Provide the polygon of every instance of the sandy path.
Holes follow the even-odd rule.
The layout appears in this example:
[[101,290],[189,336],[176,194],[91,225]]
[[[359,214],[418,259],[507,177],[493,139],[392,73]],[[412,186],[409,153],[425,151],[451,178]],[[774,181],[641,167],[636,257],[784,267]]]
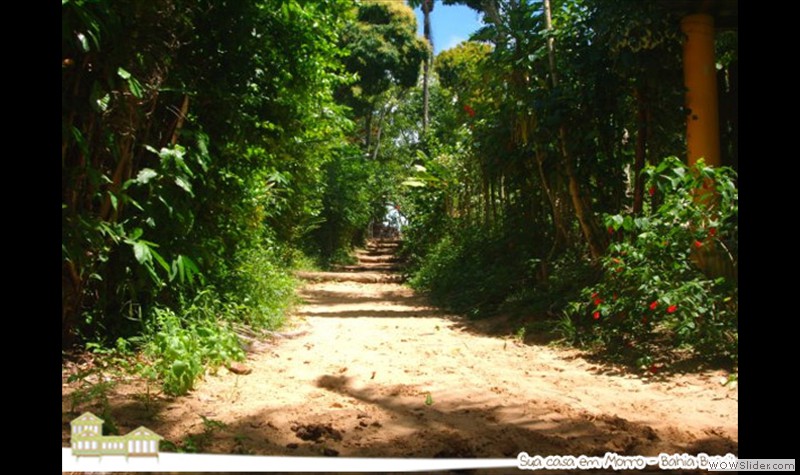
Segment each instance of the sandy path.
[[[160,402],[155,419],[136,409],[142,403],[132,400],[117,425],[134,427],[143,423],[175,443],[204,431],[201,416],[227,424],[208,438],[205,452],[302,455],[450,457],[515,457],[517,453],[603,455],[606,451],[650,455],[679,452],[719,454],[738,453],[738,390],[719,384],[724,372],[669,376],[659,381],[645,381],[637,376],[618,373],[583,359],[577,351],[534,345],[520,345],[510,338],[498,338],[477,331],[466,321],[429,307],[406,286],[391,282],[375,283],[311,280],[301,292],[306,303],[299,308],[293,324],[308,332],[293,338],[279,339],[265,350],[251,355],[247,363],[254,371],[241,377],[225,370],[207,378],[189,396]],[[344,272],[391,275],[392,264],[375,250],[359,254],[367,258]]]

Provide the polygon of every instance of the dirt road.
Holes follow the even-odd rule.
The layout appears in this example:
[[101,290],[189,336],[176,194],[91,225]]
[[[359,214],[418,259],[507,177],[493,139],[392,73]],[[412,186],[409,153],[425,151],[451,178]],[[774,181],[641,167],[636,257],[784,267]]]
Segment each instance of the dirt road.
[[359,264],[332,274],[305,274],[309,281],[301,293],[305,303],[297,311],[287,338],[277,339],[246,361],[253,373],[239,376],[226,370],[207,378],[188,396],[160,402],[155,418],[149,416],[137,399],[112,401],[118,424],[123,430],[144,424],[178,445],[205,432],[203,452],[275,455],[306,455],[408,457],[515,457],[517,453],[602,455],[606,452],[655,455],[661,452],[738,453],[738,389],[720,384],[726,374],[720,371],[670,376],[651,381],[584,360],[577,351],[537,345],[522,345],[510,337],[490,336],[460,318],[447,315],[425,304],[425,300],[394,280],[391,243],[375,243],[368,249],[358,253]]

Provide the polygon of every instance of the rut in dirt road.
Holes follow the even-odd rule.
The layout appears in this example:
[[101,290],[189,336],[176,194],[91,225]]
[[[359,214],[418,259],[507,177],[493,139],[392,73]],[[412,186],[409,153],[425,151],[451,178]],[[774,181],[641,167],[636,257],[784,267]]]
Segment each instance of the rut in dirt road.
[[[720,384],[723,372],[708,371],[649,380],[585,360],[579,351],[540,345],[524,345],[509,337],[492,336],[477,323],[445,313],[427,304],[424,298],[402,284],[394,252],[398,242],[375,242],[357,253],[358,263],[327,273],[306,273],[301,305],[283,335],[249,356],[250,375],[238,375],[225,371],[206,377],[190,395],[165,402],[154,419],[125,421],[125,415],[118,415],[118,425],[145,425],[178,445],[189,436],[205,437],[204,452],[313,456],[428,457],[515,457],[521,451],[543,455],[601,455],[610,452],[630,455],[689,452],[715,454],[738,453],[737,390]],[[201,417],[225,424],[206,436],[207,425]],[[112,401],[115,406],[140,404],[132,401]]]

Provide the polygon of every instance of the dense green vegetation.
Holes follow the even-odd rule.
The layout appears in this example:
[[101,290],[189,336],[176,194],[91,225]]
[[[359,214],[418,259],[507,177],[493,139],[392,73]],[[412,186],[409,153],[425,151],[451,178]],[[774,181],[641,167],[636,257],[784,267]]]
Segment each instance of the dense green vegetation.
[[[367,237],[370,224],[383,220],[387,202],[398,206],[409,220],[404,251],[413,283],[440,304],[475,318],[511,308],[552,320],[570,340],[646,357],[657,348],[678,345],[711,357],[737,358],[737,182],[733,169],[686,168],[668,156],[682,156],[685,127],[678,19],[659,4],[612,0],[553,0],[551,28],[541,1],[459,1],[483,13],[485,26],[469,42],[439,54],[430,65],[431,45],[417,35],[414,14],[403,2],[332,0],[62,0],[62,345],[92,342],[99,348],[138,349],[151,360],[149,376],[160,378],[169,392],[185,393],[205,369],[244,357],[235,330],[277,328],[294,299],[293,268],[309,256],[322,266],[345,259],[350,248]],[[737,49],[736,32],[726,32],[717,41],[722,93],[735,96]],[[738,164],[735,114],[722,122],[725,163]],[[716,190],[706,199],[696,198],[701,187]],[[431,16],[434,2],[415,1]],[[651,319],[652,302],[663,318]]]
[[[520,327],[548,320],[572,343],[598,345],[610,355],[630,356],[629,361],[649,362],[655,353],[666,357],[676,349],[708,359],[736,362],[738,309],[736,271],[738,256],[737,199],[735,171],[726,168],[689,170],[668,156],[685,154],[685,121],[680,18],[662,4],[604,0],[552,1],[552,26],[548,28],[545,1],[463,2],[483,12],[486,26],[469,41],[438,55],[433,63],[437,79],[431,87],[430,128],[412,151],[397,150],[409,166],[403,205],[410,220],[405,250],[412,267],[412,285],[428,292],[435,302],[476,318],[501,312],[520,315]],[[729,95],[736,78],[736,32],[722,32],[717,40],[721,93]],[[723,119],[724,164],[736,165],[735,122]],[[715,188],[719,199],[697,200],[697,187]],[[406,112],[417,117],[418,108]],[[649,308],[656,301],[656,314]]]
[[131,338],[155,360],[153,364],[171,392],[187,391],[206,364],[217,365],[243,356],[232,330],[239,324],[261,329],[278,327],[293,298],[295,284],[290,271],[303,250],[325,262],[362,238],[369,221],[383,213],[383,195],[371,156],[370,131],[360,129],[386,90],[413,87],[427,48],[416,36],[414,14],[404,5],[365,1],[358,7],[349,0],[228,1],[134,0],[118,1],[66,0],[62,2],[62,334],[64,345],[88,340],[112,347],[117,338]]

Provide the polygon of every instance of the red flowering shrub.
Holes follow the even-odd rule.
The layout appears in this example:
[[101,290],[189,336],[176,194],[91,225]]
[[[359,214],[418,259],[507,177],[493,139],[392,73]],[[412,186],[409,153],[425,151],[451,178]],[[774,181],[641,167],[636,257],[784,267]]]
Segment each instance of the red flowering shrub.
[[[595,342],[611,352],[634,352],[645,361],[654,354],[665,354],[677,348],[688,348],[707,358],[726,358],[735,362],[738,357],[738,286],[736,275],[714,275],[698,266],[694,253],[707,253],[715,249],[735,267],[738,241],[738,194],[731,169],[700,166],[690,169],[675,158],[669,158],[656,167],[648,167],[645,171],[650,186],[657,188],[664,202],[656,209],[647,209],[641,216],[621,215],[609,216],[606,221],[610,232],[619,236],[601,260],[603,275],[596,284],[583,290],[584,299],[569,304],[562,327],[566,336],[577,342]],[[716,200],[698,200],[696,191],[710,183],[708,191],[714,194]]]

